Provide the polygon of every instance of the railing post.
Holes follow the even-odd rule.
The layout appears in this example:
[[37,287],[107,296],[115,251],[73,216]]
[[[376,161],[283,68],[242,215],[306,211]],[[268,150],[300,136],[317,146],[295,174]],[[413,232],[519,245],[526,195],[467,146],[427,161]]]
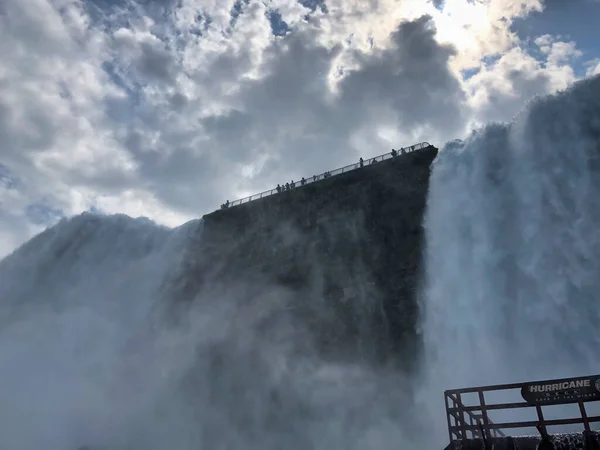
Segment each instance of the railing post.
[[482,390],[479,390],[478,393],[483,421],[485,428],[485,433],[486,437],[490,438],[491,436],[489,425],[489,420],[483,392]]
[[540,405],[536,405],[536,410],[539,422],[538,427],[539,430],[542,435],[547,435],[547,431],[543,414],[542,410]]
[[[469,415],[469,424],[471,427],[475,426],[479,426],[477,422],[474,423],[474,419],[472,415]],[[471,434],[470,439],[477,439],[477,430],[469,429],[471,430],[469,430]]]
[[444,394],[447,420],[449,437],[450,439],[450,444],[454,441],[451,429],[452,427],[452,423],[449,410],[449,397],[447,393]]
[[[460,427],[462,439],[466,439],[466,431],[465,429],[466,421],[464,417],[464,412],[461,407],[460,409],[459,407],[460,421]],[[456,395],[457,400],[462,404],[462,400],[460,392],[459,391]]]
[[[458,439],[462,439],[463,437],[463,431],[461,417],[459,410],[458,412],[457,410],[453,416],[455,422],[455,426],[456,430],[455,433]],[[458,403],[454,397],[453,399],[453,407],[454,409],[458,409]]]
[[481,419],[479,422],[480,431],[484,446],[484,450],[489,450],[488,445],[488,439],[486,431],[483,426]]
[[584,403],[580,400],[578,403],[581,414],[583,421],[585,431],[588,433],[591,431]]
[[[454,422],[453,429],[455,430],[450,433],[454,436],[451,440],[462,439],[462,433],[461,422],[460,418],[459,411],[456,411],[452,414],[450,414],[450,420]],[[451,406],[452,409],[457,410],[459,406],[458,402],[456,401],[455,394],[451,394],[448,399],[452,401]]]

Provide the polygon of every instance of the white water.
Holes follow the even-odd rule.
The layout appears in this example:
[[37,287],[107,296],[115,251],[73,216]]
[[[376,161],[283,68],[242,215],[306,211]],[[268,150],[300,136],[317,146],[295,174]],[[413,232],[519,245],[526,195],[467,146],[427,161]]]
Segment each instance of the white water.
[[120,216],[105,217],[87,214],[64,222],[35,238],[0,263],[0,447],[23,450],[75,450],[87,445],[114,450],[263,449],[396,449],[408,442],[406,395],[404,384],[396,375],[358,366],[329,364],[319,360],[311,350],[309,337],[289,319],[287,291],[267,286],[263,297],[248,304],[245,286],[210,286],[210,295],[199,294],[185,319],[176,326],[162,317],[160,303],[169,292],[186,258],[203,256],[188,253],[200,236],[202,222],[192,222],[174,230],[159,227],[148,221]]
[[[423,331],[426,343],[426,365],[428,376],[422,393],[434,390],[438,396],[444,389],[600,373],[600,76],[556,96],[535,101],[509,125],[492,125],[463,141],[448,144],[436,159],[431,180],[425,224],[427,240]],[[427,400],[437,419],[438,438],[447,442],[441,395],[438,400]]]
[[130,422],[167,383],[168,374],[152,369],[157,362],[174,371],[180,370],[181,352],[186,350],[168,341],[142,343],[151,329],[150,319],[165,275],[180,262],[184,243],[192,233],[196,233],[199,223],[192,223],[173,231],[159,227],[149,221],[121,216],[103,217],[86,214],[60,224],[36,237],[0,263],[0,415],[0,447],[16,449],[75,449],[84,444],[103,443],[121,434],[120,429]]

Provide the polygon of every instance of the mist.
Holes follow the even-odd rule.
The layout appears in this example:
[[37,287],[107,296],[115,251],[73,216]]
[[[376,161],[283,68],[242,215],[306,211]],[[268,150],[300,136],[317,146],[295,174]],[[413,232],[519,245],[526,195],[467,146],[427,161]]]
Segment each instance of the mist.
[[[0,435],[6,448],[59,450],[84,448],[119,449],[153,449],[350,448],[412,448],[419,438],[418,423],[413,416],[409,379],[390,368],[371,366],[363,361],[329,360],[319,352],[311,328],[297,318],[294,306],[297,294],[288,289],[254,280],[252,284],[210,282],[189,298],[177,298],[181,278],[189,268],[190,248],[202,238],[202,220],[171,230],[141,219],[85,214],[62,222],[33,239],[0,263],[1,330],[0,335]],[[313,308],[324,302],[318,299],[319,279],[315,279]]]
[[597,328],[599,317],[600,221],[600,76],[578,83],[568,90],[549,97],[535,99],[509,124],[493,124],[474,132],[465,140],[448,143],[434,162],[424,223],[427,238],[426,257],[426,278],[422,295],[425,378],[422,395],[439,424],[439,436],[443,436],[443,402],[440,408],[434,399],[425,400],[427,392],[464,387],[530,381],[541,379],[590,375],[598,372],[600,334]]

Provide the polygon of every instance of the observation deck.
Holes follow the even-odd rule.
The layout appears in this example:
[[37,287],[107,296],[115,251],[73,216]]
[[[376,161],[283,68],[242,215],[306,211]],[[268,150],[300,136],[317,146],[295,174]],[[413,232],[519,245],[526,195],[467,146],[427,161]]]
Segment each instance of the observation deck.
[[589,413],[586,404],[600,401],[600,374],[584,377],[498,385],[449,390],[444,393],[450,443],[445,450],[471,449],[492,450],[548,450],[569,449],[600,450],[599,435],[597,429],[600,422],[600,415]]
[[425,149],[434,147],[427,142],[422,142],[417,144],[367,159],[343,167],[306,178],[302,178],[302,180],[296,183],[289,189],[283,189],[279,190],[275,188],[259,193],[229,202],[229,201],[221,205],[222,210],[227,209],[271,196],[289,191],[339,175],[371,166],[376,163],[395,158],[401,157],[406,154]]

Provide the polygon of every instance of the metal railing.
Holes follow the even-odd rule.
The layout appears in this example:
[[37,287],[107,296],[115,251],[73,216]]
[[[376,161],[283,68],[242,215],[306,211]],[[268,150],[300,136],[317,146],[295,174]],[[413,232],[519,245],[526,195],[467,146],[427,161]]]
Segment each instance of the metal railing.
[[[349,172],[374,163],[390,159],[395,156],[391,152],[362,161],[364,162],[362,167],[359,162],[352,164],[330,171],[325,172],[321,174],[306,178],[303,183],[300,181],[294,183],[294,189],[334,176],[344,173]],[[239,205],[280,193],[287,192],[287,190],[278,191],[276,187],[272,189],[233,201],[228,204],[223,204],[220,209],[227,209]],[[427,142],[422,142],[405,148],[398,149],[396,154],[400,156],[405,153],[409,153],[426,148],[431,145]]]
[[[449,390],[444,393],[449,436],[451,443],[458,440],[502,437],[506,436],[504,431],[511,429],[537,429],[542,436],[547,435],[547,427],[552,427],[576,424],[583,424],[585,432],[590,432],[590,423],[600,422],[600,416],[588,416],[585,406],[586,402],[600,401],[599,387],[594,388],[594,380],[599,380],[600,376],[586,377],[592,380],[592,388],[587,390],[583,389],[573,389],[565,390],[561,398],[557,392],[540,394],[538,401],[521,401],[509,403],[498,403],[486,402],[485,393],[490,394],[495,391],[506,391],[523,390],[535,383],[520,383],[468,388],[464,389]],[[520,421],[491,421],[490,414],[495,412],[527,408],[535,410],[535,419]],[[571,404],[579,406],[579,413],[578,417],[555,419],[546,419],[541,406],[545,407]],[[473,404],[469,404],[465,399],[466,394],[476,394],[477,401]],[[552,381],[535,382],[546,386],[559,386]]]

